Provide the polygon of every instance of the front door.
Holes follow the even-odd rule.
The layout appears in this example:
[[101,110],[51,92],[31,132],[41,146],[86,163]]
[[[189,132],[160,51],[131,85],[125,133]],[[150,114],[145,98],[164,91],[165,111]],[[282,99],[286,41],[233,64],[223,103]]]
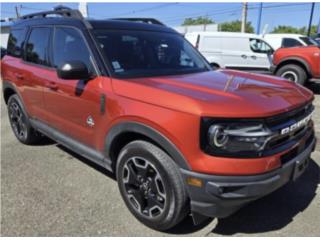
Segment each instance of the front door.
[[[100,105],[101,103],[103,81],[106,78],[96,77],[90,80],[83,79],[65,80],[59,78],[56,71],[48,73],[46,87],[44,91],[44,96],[49,124],[61,132],[91,147],[95,146],[95,130],[98,124],[102,114]],[[55,27],[54,32],[54,36],[52,44],[52,57],[51,61],[54,69],[69,61],[82,61],[93,74],[97,74],[94,65],[92,55],[84,37],[80,30],[70,27]]]

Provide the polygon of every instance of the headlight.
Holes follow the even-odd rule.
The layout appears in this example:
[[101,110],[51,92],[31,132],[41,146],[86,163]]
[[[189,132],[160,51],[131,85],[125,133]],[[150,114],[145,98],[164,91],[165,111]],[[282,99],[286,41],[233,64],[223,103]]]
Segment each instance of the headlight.
[[204,151],[212,155],[221,156],[248,157],[255,157],[260,156],[260,154],[264,149],[268,141],[272,135],[272,132],[261,123],[253,122],[222,122],[208,121],[202,125],[202,134],[201,145]]

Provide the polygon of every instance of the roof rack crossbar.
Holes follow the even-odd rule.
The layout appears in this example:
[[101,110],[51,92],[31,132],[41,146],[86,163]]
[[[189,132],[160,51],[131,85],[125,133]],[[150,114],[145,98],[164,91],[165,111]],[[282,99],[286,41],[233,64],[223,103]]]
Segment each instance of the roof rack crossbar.
[[54,10],[50,11],[39,12],[37,13],[25,15],[19,18],[22,19],[29,19],[37,17],[41,17],[44,18],[48,16],[46,15],[59,15],[63,17],[67,17],[72,18],[83,20],[83,17],[80,11],[64,7],[59,6],[59,7],[54,8]]
[[127,21],[140,22],[150,24],[160,25],[165,26],[165,24],[164,24],[158,20],[153,18],[113,18],[110,20],[122,20]]

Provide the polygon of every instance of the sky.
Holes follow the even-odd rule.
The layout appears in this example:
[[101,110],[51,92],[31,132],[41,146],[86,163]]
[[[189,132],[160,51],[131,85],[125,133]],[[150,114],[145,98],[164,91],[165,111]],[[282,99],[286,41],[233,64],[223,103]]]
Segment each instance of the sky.
[[[221,23],[227,21],[239,20],[241,17],[241,9],[242,3],[182,3],[184,2],[176,3],[175,2],[169,3],[157,3],[88,3],[88,12],[90,18],[103,19],[121,17],[150,17],[155,18],[172,27],[181,25],[185,18],[189,17],[208,16],[217,23]],[[300,3],[295,2],[293,3],[287,2],[281,3],[263,3],[262,23],[261,26],[262,30],[267,25],[267,32],[279,25],[290,25],[296,27],[308,26],[311,9],[311,3],[304,2]],[[14,17],[15,13],[14,6],[21,6],[20,10],[22,15],[45,10],[50,10],[55,6],[61,4],[73,8],[78,8],[78,3],[14,3],[7,3],[1,2],[1,19],[8,17]],[[259,9],[259,3],[249,3],[248,8],[248,21],[252,22],[252,24],[256,29]],[[318,25],[320,21],[320,3],[316,3],[313,24]]]

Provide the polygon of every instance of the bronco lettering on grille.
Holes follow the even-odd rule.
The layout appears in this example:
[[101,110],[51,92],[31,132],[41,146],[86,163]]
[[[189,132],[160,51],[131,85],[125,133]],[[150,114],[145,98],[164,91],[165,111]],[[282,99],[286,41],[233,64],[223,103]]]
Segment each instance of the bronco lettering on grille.
[[290,126],[282,129],[281,131],[281,135],[284,135],[296,130],[302,127],[307,125],[311,119],[313,114],[313,112],[310,114],[309,115],[298,122],[294,124],[293,124]]

